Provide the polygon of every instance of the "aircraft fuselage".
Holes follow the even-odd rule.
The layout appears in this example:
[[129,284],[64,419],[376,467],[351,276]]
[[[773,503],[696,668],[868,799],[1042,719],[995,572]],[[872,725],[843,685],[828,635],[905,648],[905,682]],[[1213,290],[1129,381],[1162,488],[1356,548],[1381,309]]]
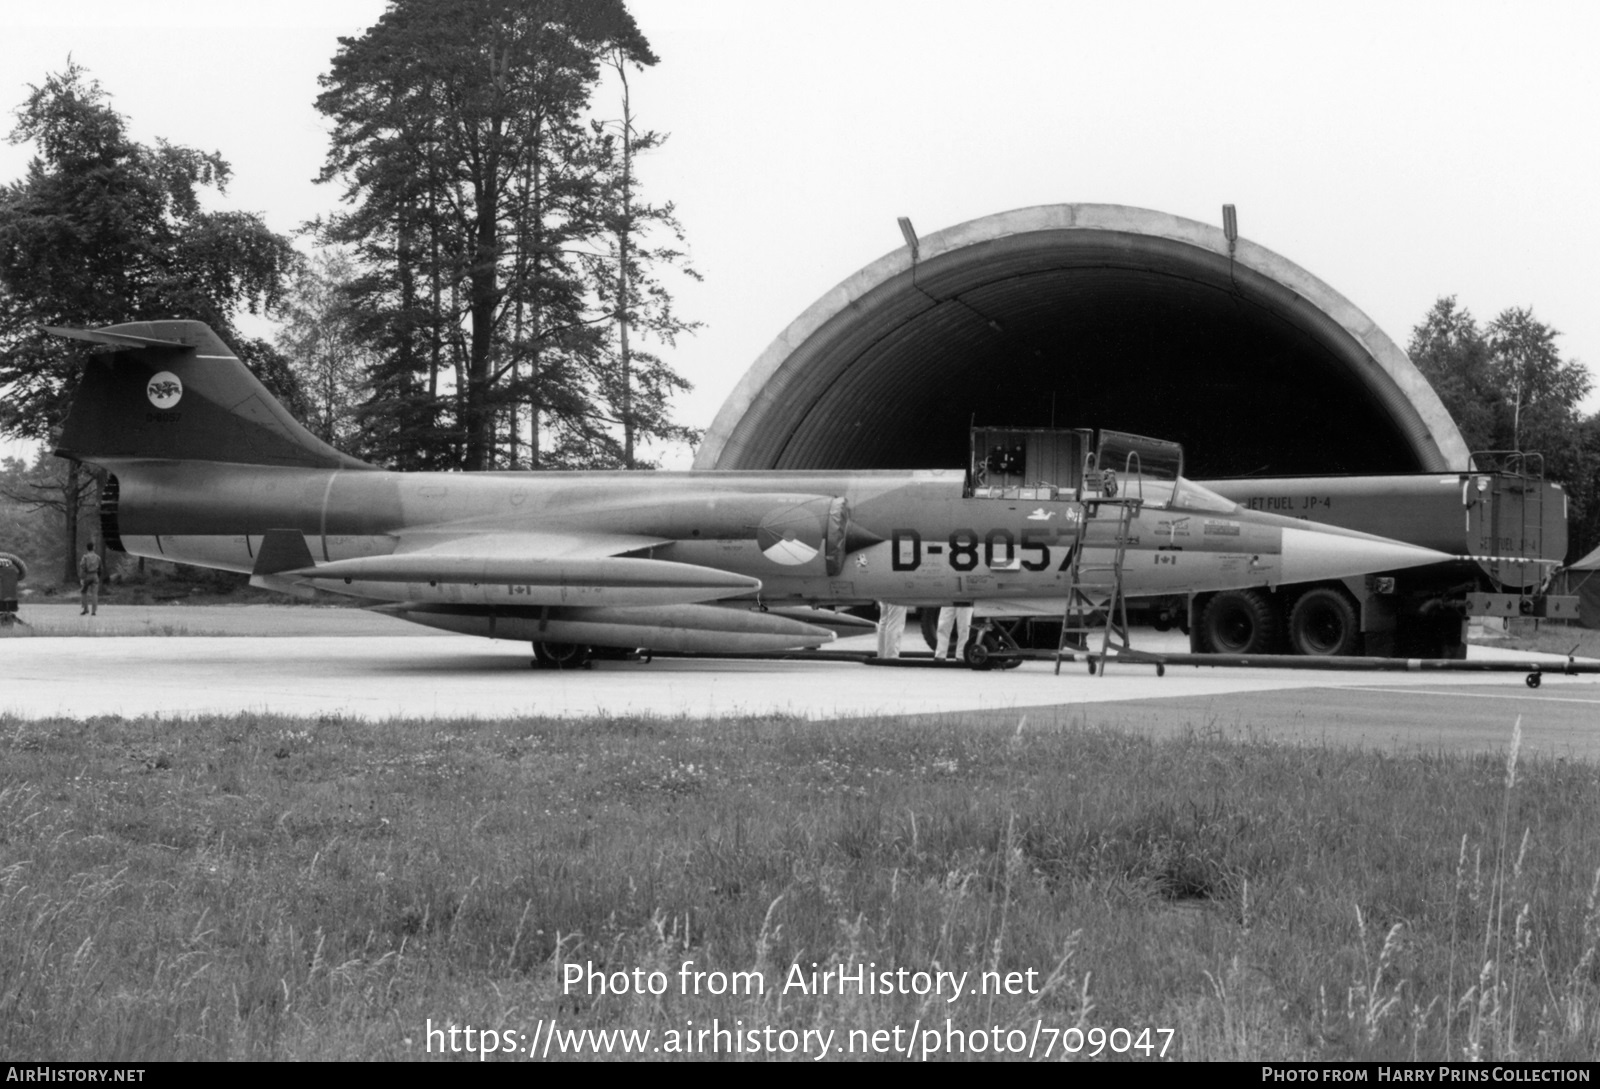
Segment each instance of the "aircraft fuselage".
[[[1106,503],[1085,538],[1086,503],[1070,499],[964,498],[961,471],[743,472],[408,473],[270,467],[190,461],[128,460],[105,463],[118,479],[117,533],[129,553],[242,572],[254,571],[265,534],[286,529],[302,533],[316,564],[391,556],[405,537],[413,545],[432,531],[456,540],[465,534],[605,534],[654,539],[631,557],[698,566],[760,580],[759,591],[664,595],[659,601],[756,598],[766,602],[851,604],[879,600],[928,605],[957,601],[1018,600],[1020,611],[1055,611],[1068,589],[1073,551],[1087,543],[1086,567],[1110,563],[1117,522]],[[1130,523],[1123,568],[1127,594],[1149,595],[1279,582],[1286,520],[1245,511],[1141,509]],[[638,589],[609,596],[603,580],[554,587],[514,581],[313,578],[318,587],[375,600],[497,605],[642,603]],[[849,526],[829,528],[827,508],[844,499]],[[846,549],[827,539],[838,532],[855,535]]]

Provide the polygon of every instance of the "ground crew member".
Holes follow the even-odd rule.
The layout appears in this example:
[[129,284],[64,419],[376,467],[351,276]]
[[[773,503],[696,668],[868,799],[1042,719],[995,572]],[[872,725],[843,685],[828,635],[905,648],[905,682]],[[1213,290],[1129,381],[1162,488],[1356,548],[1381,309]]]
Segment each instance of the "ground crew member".
[[969,640],[973,610],[972,606],[949,606],[940,608],[937,626],[935,653],[935,660],[943,660],[951,649],[952,628],[956,635],[953,658],[958,661],[963,661],[966,647]]
[[97,615],[99,586],[102,561],[94,549],[94,545],[91,543],[86,546],[85,552],[78,562],[78,573],[80,584],[81,615]]
[[880,617],[877,634],[878,640],[877,656],[881,658],[898,658],[908,610],[905,606],[879,602]]

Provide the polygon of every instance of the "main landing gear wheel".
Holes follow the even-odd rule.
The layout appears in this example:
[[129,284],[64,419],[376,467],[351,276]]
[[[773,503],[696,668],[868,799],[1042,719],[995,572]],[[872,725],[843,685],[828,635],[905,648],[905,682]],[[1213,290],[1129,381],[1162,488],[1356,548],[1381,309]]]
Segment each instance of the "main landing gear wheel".
[[591,648],[584,644],[549,642],[536,642],[532,644],[535,668],[564,669],[590,668]]
[[1269,652],[1275,644],[1278,632],[1278,615],[1265,594],[1252,590],[1231,590],[1217,593],[1206,606],[1201,622],[1204,634],[1213,651],[1230,654],[1259,654]]
[[1541,674],[1537,672],[1529,674],[1525,679],[1526,685],[1530,688],[1536,689],[1540,687],[1542,680]]

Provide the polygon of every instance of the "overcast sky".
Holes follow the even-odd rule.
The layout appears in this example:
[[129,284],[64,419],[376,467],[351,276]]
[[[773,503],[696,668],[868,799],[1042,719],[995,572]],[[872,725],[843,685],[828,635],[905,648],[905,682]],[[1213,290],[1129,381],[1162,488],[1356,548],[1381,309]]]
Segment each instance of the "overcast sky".
[[[908,215],[922,234],[1019,206],[1073,202],[1129,204],[1218,224],[1223,202],[1237,204],[1241,234],[1311,271],[1368,313],[1400,346],[1438,295],[1453,294],[1481,320],[1523,305],[1560,330],[1564,355],[1600,365],[1599,197],[1600,5],[1589,3],[1233,3],[897,0],[630,0],[629,6],[661,61],[631,83],[640,124],[672,136],[638,167],[649,199],[675,201],[703,285],[680,282],[679,310],[706,326],[667,355],[698,389],[678,404],[681,421],[704,427],[748,366],[790,321],[833,285],[901,243],[895,217]],[[382,0],[0,0],[0,105],[12,107],[70,56],[100,80],[136,136],[220,151],[235,169],[229,200],[283,233],[338,206],[338,189],[312,184],[326,154],[326,127],[312,104],[340,35],[358,34],[386,8]],[[0,145],[0,182],[21,177],[31,150]]]

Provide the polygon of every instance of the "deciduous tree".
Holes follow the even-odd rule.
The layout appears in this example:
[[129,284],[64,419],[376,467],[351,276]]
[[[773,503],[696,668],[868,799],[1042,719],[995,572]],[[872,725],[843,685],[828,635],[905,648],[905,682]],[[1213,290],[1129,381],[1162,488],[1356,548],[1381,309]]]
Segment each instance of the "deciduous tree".
[[1570,499],[1570,534],[1573,550],[1593,548],[1590,538],[1600,522],[1600,418],[1585,420],[1579,407],[1593,386],[1587,369],[1579,361],[1563,359],[1556,342],[1560,332],[1537,319],[1530,308],[1508,308],[1483,328],[1451,297],[1441,297],[1413,332],[1409,350],[1412,360],[1433,385],[1472,450],[1536,451],[1543,456],[1546,475],[1566,485]]
[[10,552],[21,557],[30,571],[43,575],[50,561],[58,561],[61,534],[49,520],[38,517],[38,511],[34,503],[35,490],[33,486],[43,474],[43,465],[39,471],[32,470],[20,458],[0,458],[0,552]]
[[1486,450],[1495,446],[1496,419],[1503,397],[1490,371],[1488,342],[1469,311],[1452,296],[1439,298],[1420,324],[1414,327],[1408,351],[1411,359],[1438,394],[1471,450]]
[[334,249],[323,251],[304,264],[298,272],[280,310],[282,322],[274,347],[287,359],[306,395],[309,411],[302,417],[313,432],[337,449],[361,453],[358,411],[364,373],[376,362],[376,355],[358,332],[361,316],[351,308],[348,288],[356,274],[354,263],[346,253]]
[[[41,325],[104,325],[181,317],[205,321],[234,344],[267,385],[292,405],[298,397],[290,373],[262,346],[240,337],[232,322],[242,308],[254,312],[277,303],[296,256],[287,239],[269,230],[258,216],[240,211],[204,211],[199,197],[206,188],[222,192],[231,171],[220,155],[158,141],[154,148],[129,139],[124,119],[110,107],[108,94],[78,66],[70,64],[65,71],[47,77],[18,109],[12,143],[32,143],[37,151],[24,178],[0,188],[0,391],[0,434],[43,441],[62,420],[77,373],[81,347],[47,337]],[[68,514],[67,578],[76,552],[76,518]],[[69,469],[65,495],[79,495],[78,466]]]

